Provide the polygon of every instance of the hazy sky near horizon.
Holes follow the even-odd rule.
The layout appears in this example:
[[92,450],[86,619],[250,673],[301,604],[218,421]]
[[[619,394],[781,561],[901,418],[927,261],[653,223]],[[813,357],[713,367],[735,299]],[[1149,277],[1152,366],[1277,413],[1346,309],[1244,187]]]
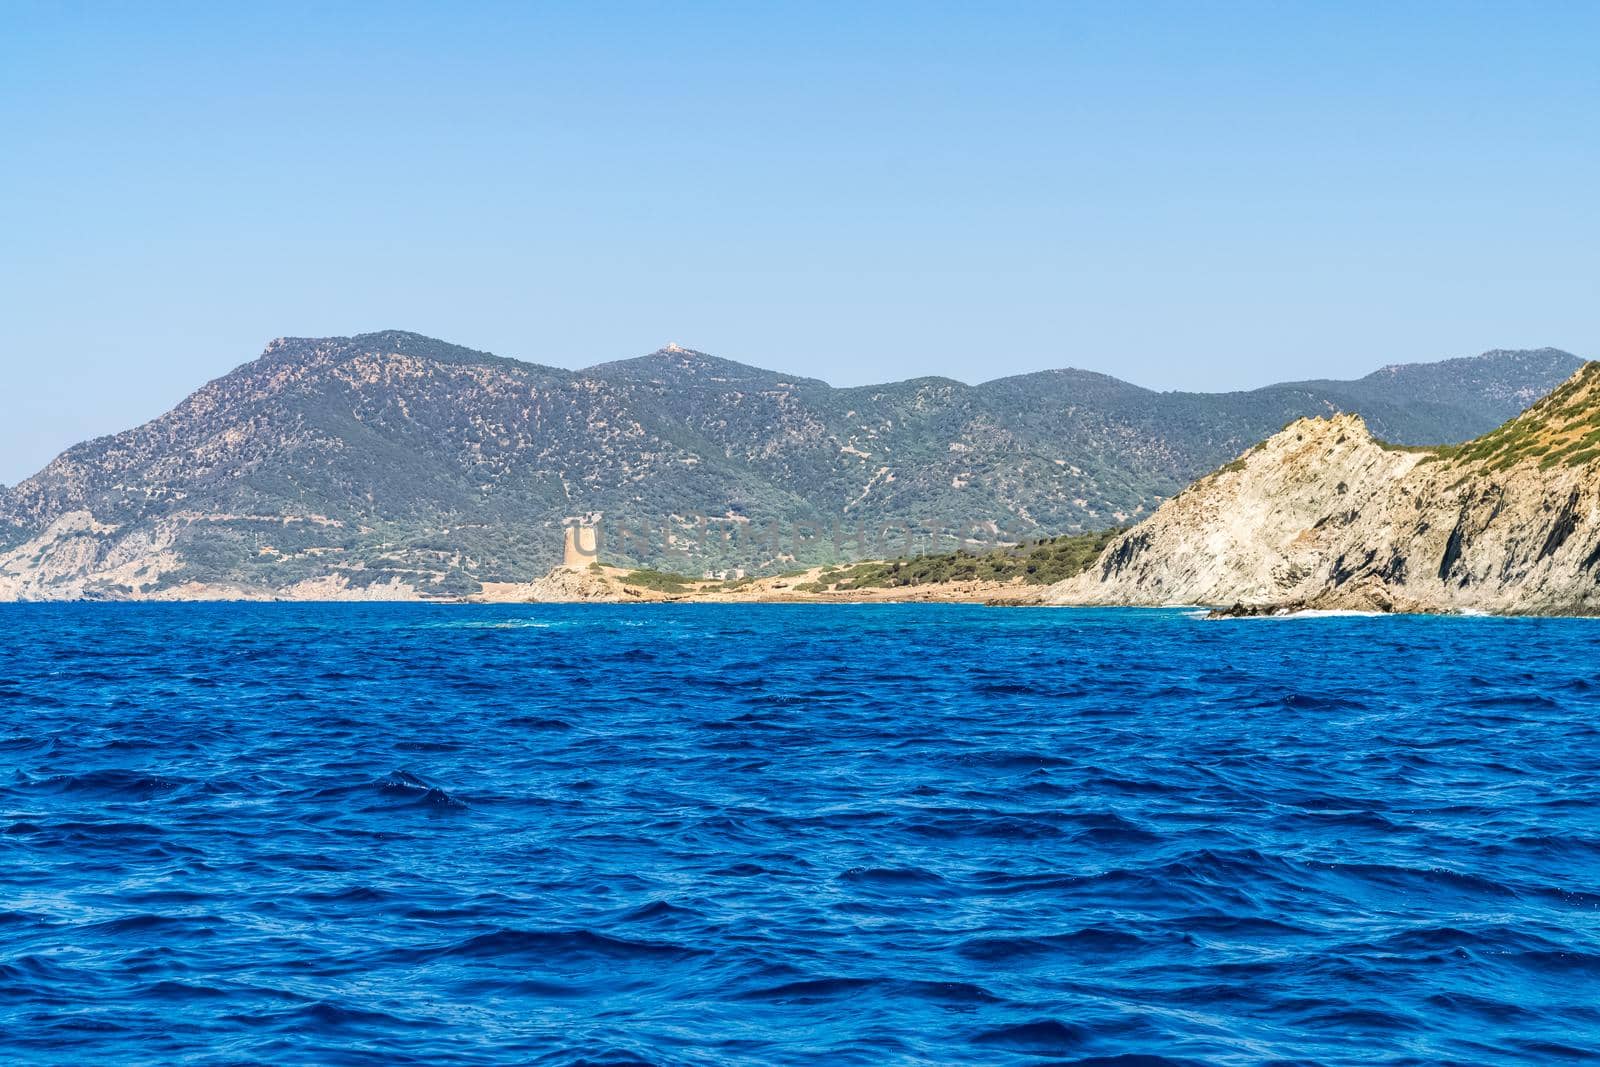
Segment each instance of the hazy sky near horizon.
[[1600,63],[1600,5],[1587,3],[427,4],[142,5],[10,2],[0,12],[0,370],[0,482],[16,482],[70,443],[151,419],[201,383],[253,358],[272,337],[406,328],[517,358],[570,367],[641,354],[669,341],[846,385],[937,373],[972,381],[1055,366],[1085,366],[1156,388],[1236,389],[1289,378],[1360,375],[1382,364],[1549,344],[1600,357]]

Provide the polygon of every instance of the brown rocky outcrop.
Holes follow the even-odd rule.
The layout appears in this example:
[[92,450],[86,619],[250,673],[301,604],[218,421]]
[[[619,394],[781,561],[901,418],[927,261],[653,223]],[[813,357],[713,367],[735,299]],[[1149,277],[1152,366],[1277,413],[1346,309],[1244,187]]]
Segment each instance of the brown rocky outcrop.
[[1357,415],[1300,420],[1163,505],[1155,514],[1110,544],[1095,567],[1051,588],[1044,599],[1052,604],[1217,605],[1236,615],[1288,609],[1514,614],[1600,614],[1600,363],[1590,363],[1559,389],[1504,426],[1465,445],[1436,449],[1397,449],[1377,441]]

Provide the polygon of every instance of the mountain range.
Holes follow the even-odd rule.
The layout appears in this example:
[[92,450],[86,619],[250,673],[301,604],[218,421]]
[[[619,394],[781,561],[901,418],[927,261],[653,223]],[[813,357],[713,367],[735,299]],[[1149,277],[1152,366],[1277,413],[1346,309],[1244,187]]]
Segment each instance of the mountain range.
[[1572,374],[1583,361],[1559,350],[1495,351],[1473,358],[1386,367],[1356,381],[1304,381],[1223,394],[1156,392],[1086,370],[1047,371],[970,385],[941,377],[843,389],[670,346],[646,356],[574,371],[516,361],[401,331],[340,338],[275,340],[260,357],[201,388],[165,415],[135,429],[72,447],[32,478],[0,493],[0,597],[299,596],[462,596],[486,582],[526,582],[545,573],[561,556],[561,527],[568,517],[600,512],[607,557],[683,570],[735,565],[767,569],[873,554],[861,532],[908,528],[1019,537],[1103,529],[1140,520],[1195,478],[1298,417],[1360,411],[1376,436],[1405,445],[1461,442],[1502,423]]

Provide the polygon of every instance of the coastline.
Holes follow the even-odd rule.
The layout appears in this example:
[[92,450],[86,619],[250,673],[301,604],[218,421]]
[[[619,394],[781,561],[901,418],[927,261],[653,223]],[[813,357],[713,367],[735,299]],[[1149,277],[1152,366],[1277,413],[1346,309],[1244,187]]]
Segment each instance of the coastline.
[[[407,603],[443,605],[506,605],[552,603],[702,603],[725,604],[780,603],[944,603],[1014,605],[1041,605],[1048,585],[1021,581],[960,580],[893,587],[879,586],[855,589],[818,588],[827,568],[819,566],[783,575],[727,581],[682,578],[607,566],[578,569],[558,567],[539,579],[524,583],[483,583],[479,592],[465,595],[431,595],[414,585],[397,582],[358,588],[339,581],[306,582],[280,589],[233,584],[189,583],[158,590],[120,590],[111,594],[71,586],[59,596],[0,595],[0,603]],[[639,574],[649,574],[652,580],[636,579]]]
[[307,605],[402,604],[445,607],[566,605],[685,604],[722,605],[962,605],[982,607],[1189,613],[1207,621],[1302,621],[1326,619],[1388,619],[1411,618],[1533,620],[1600,619],[1600,614],[1589,612],[1493,612],[1409,607],[1404,610],[1367,610],[1323,608],[1301,603],[1214,605],[1170,603],[1075,603],[1049,600],[1043,595],[1048,586],[990,582],[955,582],[938,585],[854,590],[800,591],[784,587],[785,579],[766,579],[759,587],[730,591],[667,592],[630,587],[589,596],[533,597],[526,590],[536,584],[488,583],[483,593],[457,597],[394,594],[387,586],[379,595],[293,595],[260,589],[204,587],[185,590],[186,595],[96,596],[0,598],[0,607],[27,605],[200,605],[255,604]]
[[633,577],[639,573],[616,567],[597,566],[580,569],[558,568],[543,578],[528,584],[486,583],[479,594],[466,598],[466,602],[489,604],[541,603],[914,603],[1041,604],[1047,585],[1020,581],[961,580],[892,587],[880,586],[850,589],[824,588],[822,579],[829,568],[819,566],[784,575],[724,581],[708,579],[684,580],[680,583],[644,583]]
[[901,585],[845,588],[826,579],[843,572],[837,566],[818,566],[781,575],[730,580],[694,579],[658,572],[595,564],[581,568],[561,566],[528,583],[484,583],[478,592],[464,595],[429,595],[422,589],[399,581],[356,588],[343,581],[323,579],[275,590],[239,584],[186,583],[165,589],[106,592],[72,587],[69,595],[43,596],[0,595],[0,603],[195,604],[260,603],[309,604],[406,603],[425,605],[502,606],[546,604],[958,604],[999,607],[1104,608],[1201,612],[1206,620],[1419,617],[1563,619],[1600,617],[1599,613],[1581,610],[1498,611],[1430,604],[1416,598],[1363,597],[1214,604],[1072,597],[1070,581],[1047,584],[1016,578],[1008,580],[961,579]]

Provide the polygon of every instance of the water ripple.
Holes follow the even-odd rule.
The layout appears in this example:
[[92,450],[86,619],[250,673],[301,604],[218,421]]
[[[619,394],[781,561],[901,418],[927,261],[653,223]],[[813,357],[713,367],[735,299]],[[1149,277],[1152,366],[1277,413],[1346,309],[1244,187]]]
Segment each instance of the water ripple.
[[1318,619],[1285,626],[1217,626],[1180,611],[1011,611],[956,607],[553,607],[0,605],[11,640],[0,644],[0,1052],[26,1063],[857,1064],[1542,1063],[1600,1057],[1600,671],[1600,625],[1584,620]]

